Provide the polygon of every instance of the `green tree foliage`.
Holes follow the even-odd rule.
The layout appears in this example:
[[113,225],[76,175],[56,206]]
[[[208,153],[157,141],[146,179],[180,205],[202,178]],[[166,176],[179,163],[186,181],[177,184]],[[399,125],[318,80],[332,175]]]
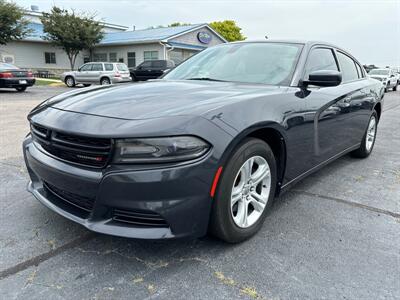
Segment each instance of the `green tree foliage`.
[[103,27],[99,22],[94,20],[94,16],[89,16],[85,14],[77,14],[73,11],[71,12],[54,6],[50,13],[43,13],[43,15],[40,19],[44,27],[45,36],[43,38],[49,41],[53,44],[62,48],[66,53],[70,62],[71,70],[74,69],[76,58],[82,49],[93,49],[93,47],[101,41],[104,35],[102,31]]
[[28,34],[31,30],[27,28],[28,21],[23,18],[24,14],[24,10],[20,7],[13,3],[7,2],[4,0],[0,0],[0,45],[4,45],[11,41],[15,40],[19,40]]
[[216,21],[209,24],[213,29],[225,38],[228,42],[245,40],[246,38],[241,32],[241,28],[236,25],[235,21],[231,20],[226,20],[224,21]]

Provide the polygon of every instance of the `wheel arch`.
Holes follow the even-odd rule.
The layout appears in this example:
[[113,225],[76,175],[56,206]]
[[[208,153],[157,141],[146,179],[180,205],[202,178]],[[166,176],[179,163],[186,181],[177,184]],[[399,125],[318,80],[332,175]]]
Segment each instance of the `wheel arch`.
[[268,144],[271,148],[275,156],[277,165],[278,174],[277,182],[276,195],[278,195],[280,191],[282,184],[286,168],[287,151],[286,150],[286,142],[287,138],[284,129],[280,125],[276,123],[271,122],[269,123],[260,123],[247,128],[240,132],[230,143],[222,156],[220,160],[220,166],[224,166],[229,158],[232,156],[234,150],[240,142],[247,138],[257,138],[262,140]]
[[107,79],[108,79],[111,84],[112,82],[112,81],[110,77],[111,76],[106,75],[102,75],[100,78],[99,82],[100,84],[102,80],[106,78]]
[[378,121],[380,120],[382,111],[382,107],[381,102],[377,102],[374,107],[373,110],[375,110],[377,113],[378,117]]

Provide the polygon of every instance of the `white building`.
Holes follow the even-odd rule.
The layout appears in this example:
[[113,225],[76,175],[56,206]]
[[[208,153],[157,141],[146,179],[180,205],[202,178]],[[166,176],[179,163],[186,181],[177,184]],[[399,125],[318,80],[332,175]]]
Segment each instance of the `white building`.
[[[226,42],[224,38],[216,32],[207,24],[201,24],[129,31],[125,26],[103,23],[105,35],[103,39],[93,51],[93,61],[117,61],[126,63],[130,67],[134,67],[144,61],[158,59],[171,59],[179,63],[193,54],[208,47]],[[0,60],[12,63],[21,68],[33,70],[47,70],[54,73],[58,73],[70,69],[70,64],[67,56],[61,48],[54,47],[47,41],[43,39],[43,26],[40,21],[41,12],[31,11],[26,13],[32,33],[21,41],[12,42],[4,46],[0,46]],[[77,58],[75,68],[89,60],[89,51],[82,51]]]

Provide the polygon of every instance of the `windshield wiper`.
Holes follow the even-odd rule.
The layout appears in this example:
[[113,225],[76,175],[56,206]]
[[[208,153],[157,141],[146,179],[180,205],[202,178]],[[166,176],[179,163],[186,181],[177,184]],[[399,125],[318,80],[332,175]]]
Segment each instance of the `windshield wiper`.
[[197,80],[210,81],[225,82],[224,80],[215,79],[206,77],[195,77],[193,78],[189,78],[186,80]]

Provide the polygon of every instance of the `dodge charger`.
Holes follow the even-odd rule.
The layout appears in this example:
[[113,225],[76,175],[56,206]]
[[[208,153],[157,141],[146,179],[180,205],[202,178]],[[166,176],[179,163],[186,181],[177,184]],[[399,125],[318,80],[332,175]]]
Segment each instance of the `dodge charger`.
[[347,153],[359,158],[367,158],[373,149],[383,104],[383,86],[381,82],[368,77],[359,61],[343,49],[324,42],[277,41],[231,43],[211,47],[195,55],[158,80],[120,86],[112,85],[71,91],[48,99],[31,111],[28,116],[30,131],[23,143],[24,156],[30,179],[28,190],[43,204],[55,212],[96,232],[131,238],[160,239],[201,236],[210,233],[223,240],[232,243],[244,241],[253,235],[261,228],[275,198],[301,179]]

